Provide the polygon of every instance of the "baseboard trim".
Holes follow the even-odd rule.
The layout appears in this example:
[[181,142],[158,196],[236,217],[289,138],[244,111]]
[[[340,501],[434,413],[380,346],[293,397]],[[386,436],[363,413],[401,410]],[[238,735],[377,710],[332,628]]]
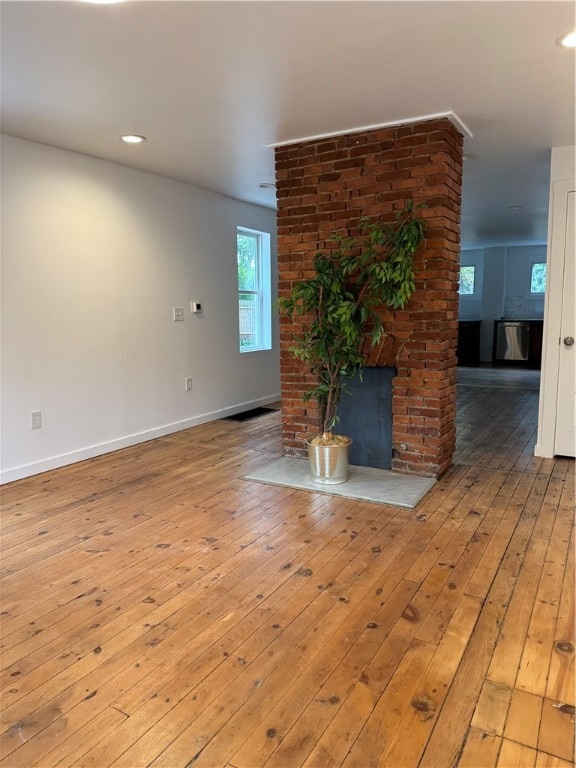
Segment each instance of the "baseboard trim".
[[554,453],[544,447],[541,443],[536,443],[534,450],[534,456],[541,458],[554,458]]
[[216,411],[209,412],[195,417],[119,438],[103,443],[93,445],[31,463],[0,471],[0,485],[2,485],[93,458],[161,437],[250,409],[280,400],[280,393],[238,404]]

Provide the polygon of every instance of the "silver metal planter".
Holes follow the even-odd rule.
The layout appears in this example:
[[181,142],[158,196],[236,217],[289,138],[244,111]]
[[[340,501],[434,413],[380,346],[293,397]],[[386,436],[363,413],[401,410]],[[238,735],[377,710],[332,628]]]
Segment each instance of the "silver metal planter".
[[311,444],[311,439],[307,440],[309,464],[312,481],[319,484],[335,484],[347,482],[349,475],[349,464],[348,453],[351,440],[346,445],[338,445],[324,446]]

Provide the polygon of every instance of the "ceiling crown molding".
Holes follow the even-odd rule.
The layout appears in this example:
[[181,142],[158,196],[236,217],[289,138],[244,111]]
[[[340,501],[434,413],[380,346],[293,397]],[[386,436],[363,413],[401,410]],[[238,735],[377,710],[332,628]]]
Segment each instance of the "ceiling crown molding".
[[454,111],[446,111],[438,113],[408,118],[385,122],[378,124],[353,128],[309,136],[290,139],[272,143],[265,145],[269,148],[274,148],[339,136],[397,126],[427,121],[442,118],[446,118],[451,121],[463,136],[469,138],[473,138],[473,133]]

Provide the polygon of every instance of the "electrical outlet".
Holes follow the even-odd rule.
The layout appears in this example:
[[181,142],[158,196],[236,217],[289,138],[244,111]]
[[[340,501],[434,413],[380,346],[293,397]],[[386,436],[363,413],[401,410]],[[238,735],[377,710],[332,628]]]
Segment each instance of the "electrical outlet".
[[40,429],[42,426],[42,414],[40,410],[30,412],[31,422],[31,429]]
[[174,307],[173,309],[174,317],[174,321],[184,321],[184,311],[183,307]]
[[185,390],[187,391],[191,391],[192,389],[192,378],[190,377],[186,377],[185,380]]

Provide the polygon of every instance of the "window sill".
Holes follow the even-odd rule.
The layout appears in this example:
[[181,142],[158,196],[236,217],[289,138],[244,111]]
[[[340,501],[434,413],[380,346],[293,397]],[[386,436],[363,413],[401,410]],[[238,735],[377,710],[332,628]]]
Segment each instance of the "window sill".
[[262,347],[258,347],[242,348],[239,350],[240,354],[245,354],[247,353],[254,352],[271,351],[271,346],[264,346]]

